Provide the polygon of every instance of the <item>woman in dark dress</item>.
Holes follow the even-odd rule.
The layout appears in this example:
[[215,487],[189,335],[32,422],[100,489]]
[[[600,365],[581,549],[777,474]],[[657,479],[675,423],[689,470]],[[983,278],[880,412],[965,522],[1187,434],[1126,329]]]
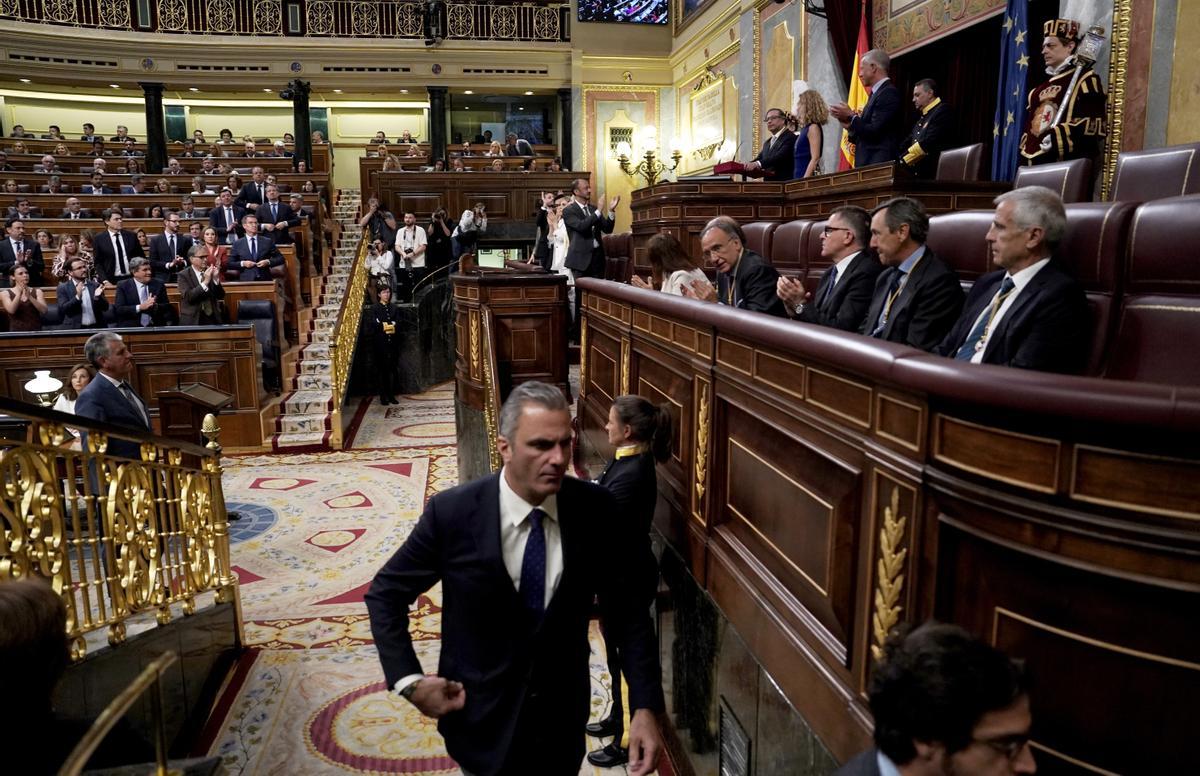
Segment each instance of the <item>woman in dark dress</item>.
[[392,292],[390,286],[381,286],[378,290],[378,301],[372,305],[370,312],[373,363],[378,374],[380,403],[384,405],[398,403],[395,397],[395,375],[398,345],[396,308],[391,304]]
[[[641,396],[625,395],[617,398],[610,409],[606,430],[609,442],[615,447],[614,458],[597,480],[614,495],[619,508],[616,518],[632,521],[632,534],[636,539],[636,545],[629,547],[625,557],[612,559],[614,563],[629,564],[635,569],[633,594],[641,597],[648,608],[657,590],[658,566],[650,545],[649,534],[657,501],[656,461],[665,462],[671,454],[672,434],[672,418],[666,405],[656,406]],[[602,617],[601,628],[605,639],[609,669],[612,680],[612,705],[608,717],[587,726],[587,734],[597,737],[613,735],[613,742],[588,754],[588,761],[598,767],[614,767],[628,762],[628,752],[620,746],[624,728],[621,692],[621,655]]]
[[818,91],[810,89],[800,95],[797,102],[795,114],[797,129],[797,137],[795,145],[795,154],[794,179],[806,178],[821,173],[820,162],[823,149],[823,127],[829,117],[828,105]]

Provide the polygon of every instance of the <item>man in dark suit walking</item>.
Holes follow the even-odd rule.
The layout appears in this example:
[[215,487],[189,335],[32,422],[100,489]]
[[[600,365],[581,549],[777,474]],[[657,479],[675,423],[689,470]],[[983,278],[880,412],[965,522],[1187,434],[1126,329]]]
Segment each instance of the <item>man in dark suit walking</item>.
[[117,284],[114,306],[117,327],[144,327],[169,325],[174,315],[173,309],[170,305],[165,285],[151,277],[151,266],[149,260],[144,258],[135,258],[130,263],[131,277]]
[[784,181],[793,179],[795,166],[794,151],[796,137],[795,133],[786,128],[786,113],[780,108],[770,108],[764,119],[769,135],[758,155],[746,165],[747,169],[761,169],[768,173],[766,177],[771,181]]
[[168,212],[163,219],[163,232],[150,238],[149,244],[151,265],[154,278],[164,283],[173,282],[176,274],[187,266],[186,258],[193,242],[190,236],[179,234],[181,218],[178,213]]
[[209,212],[209,225],[216,229],[219,244],[232,244],[237,240],[240,221],[245,211],[235,206],[232,191],[223,188],[219,196],[219,204]]
[[144,258],[144,252],[133,232],[122,228],[123,222],[123,213],[116,209],[104,210],[104,220],[107,228],[105,232],[97,234],[93,240],[94,259],[98,277],[101,281],[115,285],[131,276],[131,262],[136,258]]
[[102,284],[88,280],[88,265],[82,258],[70,259],[67,269],[68,278],[56,288],[56,301],[60,318],[64,329],[99,328],[105,325],[103,313],[110,306],[103,294],[104,288]]
[[40,280],[45,268],[41,247],[37,242],[26,237],[24,233],[24,222],[20,216],[10,216],[5,223],[6,238],[0,244],[0,287],[9,287],[11,283],[11,276],[16,266],[25,266],[29,272],[32,286],[40,285]]
[[275,247],[273,241],[269,238],[258,234],[258,220],[255,215],[247,213],[242,219],[242,226],[245,236],[235,242],[230,253],[229,267],[239,270],[239,281],[252,281],[256,280],[267,281],[272,279],[270,268],[284,264],[284,257]]
[[[662,746],[655,715],[664,708],[656,638],[644,596],[638,596],[627,565],[611,561],[637,543],[631,521],[617,509],[611,495],[600,485],[565,477],[573,438],[568,404],[557,387],[530,381],[515,388],[501,409],[499,447],[505,467],[498,473],[434,496],[408,539],[376,576],[365,598],[387,685],[435,719],[451,757],[473,776],[574,775],[579,772],[586,740],[580,734],[589,715],[588,622],[595,597],[622,640],[631,711],[629,773],[640,776],[653,770]],[[442,645],[437,675],[426,676],[414,651],[408,629],[408,605],[440,580],[443,592]]]
[[821,243],[821,256],[832,264],[822,275],[814,295],[807,290],[802,280],[780,276],[777,286],[777,295],[784,302],[789,318],[848,331],[857,331],[870,305],[877,277],[882,270],[880,262],[866,247],[870,241],[869,215],[865,209],[855,206],[845,206],[834,210],[824,228]]
[[901,160],[921,178],[932,179],[936,176],[938,160],[942,152],[953,146],[956,141],[956,126],[951,108],[938,96],[936,83],[931,79],[922,79],[915,84],[913,91],[913,105],[921,114],[908,136],[900,144]]
[[871,243],[885,268],[878,277],[870,306],[859,330],[861,334],[931,351],[939,345],[962,311],[964,295],[957,274],[928,249],[925,243],[929,226],[929,218],[922,203],[910,198],[896,197],[883,203],[872,212]]
[[738,308],[782,317],[786,316],[784,305],[776,294],[779,274],[764,258],[745,247],[745,237],[740,225],[729,216],[719,216],[710,221],[701,232],[701,245],[703,253],[718,271],[716,288],[709,283],[699,281],[683,286],[683,295],[703,301],[716,302]]
[[1002,269],[983,276],[973,285],[959,320],[934,352],[970,363],[987,363],[1052,372],[1077,373],[1083,370],[1088,354],[1090,317],[1084,289],[1052,257],[1066,230],[1066,215],[1060,195],[1045,187],[1033,186],[1016,189],[996,198],[997,209],[987,236],[993,262]]
[[[75,414],[82,417],[126,427],[137,433],[150,433],[152,429],[148,407],[128,382],[133,370],[133,357],[119,334],[102,330],[91,336],[85,344],[85,357],[98,371],[97,375],[79,395],[75,408]],[[110,437],[107,450],[110,455],[123,458],[140,459],[140,446],[137,442]]]
[[874,667],[867,694],[874,721],[874,748],[857,755],[836,772],[833,776],[932,776],[993,774],[998,775],[1035,774],[1036,765],[1030,745],[1031,718],[1028,677],[1023,661],[1013,659],[954,625],[929,622],[913,630],[902,626],[884,645],[884,656]]
[[897,160],[899,153],[899,140],[902,134],[901,96],[898,89],[888,76],[890,57],[881,49],[872,49],[863,55],[859,64],[859,80],[872,92],[860,115],[855,114],[844,101],[830,106],[830,112],[849,133],[850,139],[855,145],[855,167]]

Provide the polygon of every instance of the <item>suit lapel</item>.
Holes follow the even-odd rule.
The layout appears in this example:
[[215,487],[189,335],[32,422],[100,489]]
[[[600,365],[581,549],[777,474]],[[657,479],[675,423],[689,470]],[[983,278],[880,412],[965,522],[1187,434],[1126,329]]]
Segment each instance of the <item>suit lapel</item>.
[[892,307],[884,334],[890,332],[895,322],[911,302],[917,291],[923,275],[931,264],[930,259],[931,255],[927,249],[921,259],[910,273]]
[[[1026,308],[1034,302],[1047,282],[1049,265],[1040,270],[1020,292],[993,332],[989,332],[984,357],[985,362],[996,343],[1005,340],[1008,328],[1017,321]],[[994,291],[988,297],[989,302],[996,295]]]
[[499,478],[501,474],[497,473],[491,477],[484,487],[480,489],[476,508],[473,512],[475,519],[474,531],[477,550],[488,571],[497,578],[497,589],[506,590],[509,602],[519,606],[520,600],[503,560],[500,533],[500,507]]

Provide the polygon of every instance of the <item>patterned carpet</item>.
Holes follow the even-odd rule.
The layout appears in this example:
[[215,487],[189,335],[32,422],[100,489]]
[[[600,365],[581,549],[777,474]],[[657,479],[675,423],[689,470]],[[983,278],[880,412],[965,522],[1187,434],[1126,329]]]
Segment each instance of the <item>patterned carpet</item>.
[[[452,386],[446,385],[385,408],[373,401],[361,418],[350,451],[327,453],[237,456],[225,459],[224,496],[242,518],[231,526],[233,564],[239,576],[248,651],[224,689],[204,734],[202,751],[222,756],[227,772],[236,776],[298,776],[334,774],[458,774],[433,723],[385,689],[362,598],[374,573],[409,534],[429,495],[457,484]],[[440,587],[421,598],[411,615],[411,632],[424,668],[435,670],[440,646]],[[610,702],[602,639],[592,633],[593,719],[605,713]],[[597,770],[584,762],[581,774],[621,774],[625,768]]]

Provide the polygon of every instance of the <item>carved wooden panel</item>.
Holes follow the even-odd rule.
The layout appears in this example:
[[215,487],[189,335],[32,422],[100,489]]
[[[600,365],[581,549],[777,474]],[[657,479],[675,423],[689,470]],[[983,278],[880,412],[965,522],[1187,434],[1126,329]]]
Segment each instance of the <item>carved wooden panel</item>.
[[934,416],[932,452],[935,459],[950,465],[987,478],[1041,492],[1054,493],[1058,487],[1062,446],[1060,441],[987,427],[941,414]]
[[1200,520],[1200,462],[1078,445],[1075,449],[1071,494],[1074,499],[1106,506],[1133,510],[1145,513]]

